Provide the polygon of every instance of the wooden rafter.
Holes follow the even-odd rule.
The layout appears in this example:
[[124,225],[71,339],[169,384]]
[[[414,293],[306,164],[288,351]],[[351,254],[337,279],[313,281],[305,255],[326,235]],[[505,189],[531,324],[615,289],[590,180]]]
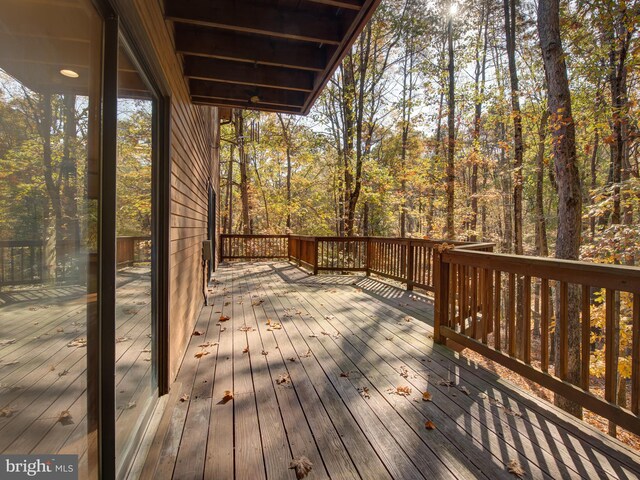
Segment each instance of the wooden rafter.
[[237,100],[254,104],[256,108],[261,104],[280,105],[301,108],[305,101],[306,95],[302,92],[252,86],[241,85],[199,80],[193,79],[189,81],[191,95],[194,96],[221,99]]
[[341,41],[343,28],[351,23],[354,16],[354,12],[345,10],[336,15],[321,14],[308,12],[303,9],[295,9],[279,8],[248,0],[240,2],[233,0],[217,0],[213,2],[206,0],[194,0],[187,2],[180,0],[167,0],[165,13],[169,19],[179,22],[283,38],[327,44],[339,45]]
[[314,74],[308,71],[239,62],[209,58],[186,56],[184,64],[184,74],[189,78],[247,85],[311,92],[313,88]]

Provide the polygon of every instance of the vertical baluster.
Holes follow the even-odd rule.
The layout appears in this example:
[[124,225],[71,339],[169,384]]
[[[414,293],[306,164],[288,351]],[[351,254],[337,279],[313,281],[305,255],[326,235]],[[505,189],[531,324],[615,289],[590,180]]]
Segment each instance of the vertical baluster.
[[[556,328],[559,328],[560,335],[559,350],[558,354],[560,359],[560,366],[559,371],[555,373],[562,379],[566,379],[568,370],[568,284],[565,282],[560,282],[560,318],[556,321]],[[557,324],[559,320],[560,325]]]
[[470,316],[472,324],[472,335],[474,339],[478,339],[477,324],[477,277],[478,269],[475,267],[471,267],[468,271],[470,272],[471,278],[471,286],[470,290],[471,296],[470,300],[471,306],[471,314]]
[[515,317],[516,308],[515,297],[515,286],[516,282],[514,273],[510,273],[508,277],[509,285],[508,284],[509,292],[508,319],[508,352],[511,357],[515,355],[516,338]]
[[615,292],[607,287],[606,292],[606,300],[605,313],[606,317],[605,334],[605,400],[616,404],[617,370],[617,359],[618,353],[616,349],[615,336],[616,323],[615,300]]
[[450,277],[449,294],[449,319],[448,324],[452,329],[456,330],[456,300],[458,276],[458,265],[451,263],[449,266]]
[[587,285],[582,285],[582,296],[581,337],[581,387],[585,390],[589,391],[589,386],[590,348],[590,287]]
[[523,342],[524,340],[524,359],[525,363],[530,364],[531,362],[531,307],[531,276],[524,276],[523,293],[524,309],[523,313],[524,335]]
[[483,335],[482,342],[486,345],[488,342],[488,335],[493,329],[492,319],[493,309],[493,290],[492,279],[493,277],[491,269],[486,269],[484,272],[484,280],[485,298],[482,312],[483,320]]
[[632,343],[632,379],[631,408],[632,412],[637,415],[640,414],[640,294],[633,294],[633,304],[632,327],[633,334]]
[[540,322],[541,326],[541,368],[543,372],[548,372],[549,362],[549,280],[544,278],[541,281],[541,314]]
[[458,307],[456,312],[459,324],[461,328],[461,333],[465,332],[464,331],[464,326],[462,310],[464,289],[463,291],[463,266],[460,264],[456,264],[457,276],[457,305]]
[[494,320],[494,348],[499,351],[502,349],[501,334],[501,271],[495,271],[494,290],[495,290],[494,301],[493,322]]

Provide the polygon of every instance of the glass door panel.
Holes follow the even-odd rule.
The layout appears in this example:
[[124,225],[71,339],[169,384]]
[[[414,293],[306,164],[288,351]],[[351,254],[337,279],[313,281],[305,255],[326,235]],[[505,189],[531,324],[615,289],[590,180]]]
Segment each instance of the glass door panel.
[[122,472],[134,452],[157,394],[157,382],[155,378],[155,357],[154,326],[155,309],[154,278],[155,272],[152,254],[155,247],[153,239],[152,176],[155,154],[155,114],[157,101],[129,50],[122,44],[119,53],[118,85],[117,164],[117,190],[116,245],[117,249],[116,306],[116,452],[118,470]]

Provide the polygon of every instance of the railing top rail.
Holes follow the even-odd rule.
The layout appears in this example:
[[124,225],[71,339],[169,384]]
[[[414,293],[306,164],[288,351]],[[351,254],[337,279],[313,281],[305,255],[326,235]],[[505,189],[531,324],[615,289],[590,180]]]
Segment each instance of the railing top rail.
[[11,247],[32,246],[42,246],[44,242],[41,240],[4,240],[0,242],[0,247]]
[[290,236],[286,234],[220,234],[220,238],[287,238]]
[[467,266],[486,268],[498,271],[567,282],[595,287],[601,287],[630,292],[640,293],[640,268],[627,266],[591,263],[582,261],[535,257],[531,256],[519,256],[487,252],[473,251],[462,249],[454,249],[442,253],[442,260],[446,263],[458,264],[463,263]]

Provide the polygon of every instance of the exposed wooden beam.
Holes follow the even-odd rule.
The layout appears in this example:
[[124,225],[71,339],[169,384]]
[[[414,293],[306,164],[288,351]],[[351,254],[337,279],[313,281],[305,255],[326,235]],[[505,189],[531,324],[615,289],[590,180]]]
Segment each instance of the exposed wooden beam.
[[193,104],[222,107],[226,108],[228,107],[279,113],[299,114],[303,113],[300,107],[277,106],[277,105],[260,104],[256,105],[249,102],[245,102],[236,100],[217,99],[205,97],[192,96],[191,100]]
[[336,49],[332,46],[315,46],[310,44],[277,39],[266,39],[256,36],[209,28],[205,28],[175,24],[175,42],[178,53],[254,63],[291,68],[295,68],[316,71],[323,71],[328,57],[333,55]]
[[309,71],[299,70],[240,62],[192,56],[185,56],[184,69],[185,76],[196,79],[211,80],[220,82],[276,88],[309,92],[313,89],[314,74]]
[[165,14],[169,19],[179,22],[270,36],[318,43],[339,45],[342,39],[343,31],[347,29],[355,17],[355,12],[348,9],[332,15],[298,9],[284,8],[248,0],[240,2],[233,0],[217,0],[213,2],[208,0],[165,0]]
[[358,0],[307,0],[307,1],[324,5],[332,6],[337,8],[341,8],[351,10],[360,10],[362,7],[362,1]]
[[302,107],[307,96],[302,92],[251,86],[214,82],[193,79],[189,81],[191,95],[197,97],[206,97],[210,98],[234,100],[245,102],[249,102],[256,105],[262,104],[281,105],[293,107]]

